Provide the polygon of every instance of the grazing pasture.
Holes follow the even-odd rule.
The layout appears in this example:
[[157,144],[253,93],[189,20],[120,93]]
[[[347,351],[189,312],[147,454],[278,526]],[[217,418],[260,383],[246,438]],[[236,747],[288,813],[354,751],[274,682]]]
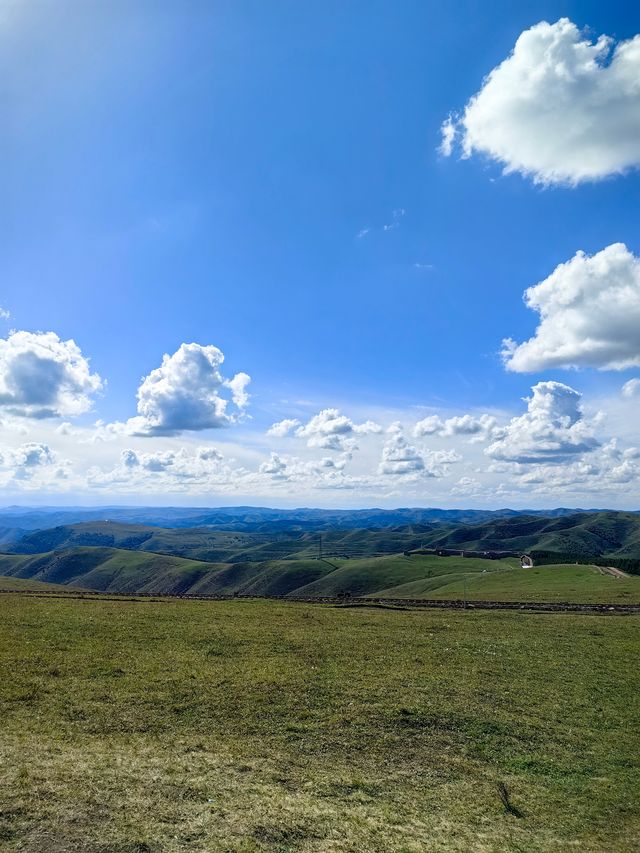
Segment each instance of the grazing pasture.
[[0,595],[0,843],[6,851],[130,853],[145,851],[528,851],[635,851],[640,833],[640,710],[638,698],[639,617],[484,612],[400,611],[371,607],[347,608],[268,601],[131,601],[43,599]]

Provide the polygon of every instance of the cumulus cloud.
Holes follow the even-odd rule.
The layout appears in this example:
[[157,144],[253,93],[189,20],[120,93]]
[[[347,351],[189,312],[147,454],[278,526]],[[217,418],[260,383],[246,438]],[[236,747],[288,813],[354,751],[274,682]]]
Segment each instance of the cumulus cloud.
[[292,431],[301,426],[301,422],[297,419],[293,418],[289,418],[275,423],[267,430],[267,435],[278,437],[284,437],[290,434]]
[[360,424],[356,423],[344,415],[336,408],[328,408],[321,411],[310,419],[306,424],[297,428],[295,435],[307,439],[307,446],[332,450],[344,450],[353,446],[353,436],[379,433],[383,430],[378,424],[369,420]]
[[580,251],[569,261],[559,265],[547,279],[525,291],[525,303],[540,315],[540,322],[534,336],[520,345],[511,339],[504,340],[502,356],[507,369],[518,372],[528,372],[560,367],[564,368],[586,366],[602,369],[622,369],[640,364],[640,259],[631,253],[624,244],[616,242],[591,257]]
[[391,433],[382,450],[382,455],[379,467],[379,473],[389,475],[400,475],[413,474],[425,471],[425,463],[423,457],[415,447],[410,445],[403,436],[402,432],[399,428]]
[[106,471],[97,466],[90,467],[86,474],[86,482],[90,487],[101,488],[118,488],[123,491],[187,491],[191,489],[201,492],[203,488],[214,488],[220,484],[229,482],[236,474],[240,477],[246,473],[245,469],[232,469],[224,463],[224,457],[216,448],[209,446],[203,446],[193,449],[179,447],[175,449],[140,452],[127,447],[121,452],[119,463],[114,467]]
[[287,470],[287,464],[277,453],[272,452],[268,461],[262,463],[259,467],[259,473],[269,475],[272,479],[279,480],[288,479],[286,472]]
[[496,418],[487,414],[476,417],[467,414],[462,416],[456,416],[444,420],[436,415],[429,416],[416,423],[413,430],[414,437],[422,437],[428,435],[436,435],[444,437],[466,436],[473,442],[486,440],[495,436],[499,430]]
[[91,397],[101,390],[103,384],[101,378],[95,373],[91,373],[89,363],[73,340],[62,341],[55,333],[14,331],[5,339],[0,339],[0,404],[8,413],[22,417],[39,418],[79,415],[89,410],[92,404]]
[[[138,402],[137,406],[138,416],[129,420],[127,426],[130,432],[139,435],[174,435],[183,431],[192,431],[224,427],[237,422],[248,402],[246,387],[251,378],[245,373],[238,373],[231,379],[225,379],[219,371],[225,357],[218,348],[212,345],[204,346],[194,343],[183,343],[173,355],[164,354],[161,367],[155,369],[143,379],[137,393]],[[228,407],[232,403],[238,412],[228,413]],[[231,400],[222,395],[225,390],[231,391]]]
[[566,462],[579,455],[590,452],[599,445],[593,433],[593,426],[584,416],[581,404],[581,393],[562,383],[550,381],[537,383],[532,389],[532,396],[527,399],[527,412],[511,419],[499,438],[485,449],[485,453],[494,460],[525,464],[545,462],[555,464]]
[[461,460],[460,456],[453,450],[444,451],[420,450],[408,443],[404,436],[401,424],[397,422],[392,424],[388,431],[389,436],[382,449],[382,455],[378,469],[378,473],[385,475],[417,475],[434,478],[444,476],[448,471],[448,466]]
[[28,442],[13,448],[5,447],[0,450],[0,484],[3,488],[12,487],[32,490],[64,480],[68,477],[69,463],[65,460],[60,461],[57,454],[46,444],[41,442]]
[[640,164],[640,36],[616,44],[612,38],[602,35],[594,42],[566,17],[552,24],[541,22],[520,34],[510,55],[486,77],[480,90],[467,104],[461,116],[450,116],[442,126],[441,154],[450,155],[459,140],[465,158],[476,152],[486,155],[502,164],[506,173],[517,171],[545,184],[561,183],[574,185],[582,181],[600,179]]

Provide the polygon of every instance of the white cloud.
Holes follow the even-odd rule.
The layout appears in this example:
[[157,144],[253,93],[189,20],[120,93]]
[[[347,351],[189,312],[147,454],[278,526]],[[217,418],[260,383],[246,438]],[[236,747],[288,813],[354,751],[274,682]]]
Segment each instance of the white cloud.
[[436,415],[429,416],[416,423],[413,430],[414,437],[422,437],[428,435],[436,435],[444,437],[468,436],[472,442],[483,441],[497,436],[499,429],[496,418],[487,414],[482,414],[478,418],[465,413],[465,415],[452,417],[445,420]]
[[0,406],[11,414],[23,417],[38,418],[79,415],[89,410],[92,404],[91,397],[101,390],[103,384],[99,375],[91,373],[89,363],[73,340],[63,341],[53,332],[42,333],[38,332],[14,331],[5,339],[0,339]]
[[[245,373],[240,373],[228,380],[223,377],[219,369],[224,360],[224,354],[215,346],[183,343],[173,355],[164,354],[161,366],[144,378],[138,390],[138,416],[129,420],[127,426],[130,432],[137,435],[172,435],[182,432],[224,427],[237,422],[248,401],[246,387],[251,378]],[[231,414],[226,410],[232,400],[238,412]],[[231,391],[231,401],[221,394],[226,389]]]
[[419,451],[408,443],[399,428],[391,433],[382,450],[382,455],[379,467],[379,473],[386,475],[401,475],[421,473],[425,470],[425,462]]
[[640,391],[640,379],[634,378],[625,383],[622,387],[621,392],[623,397],[627,398],[631,398],[637,395]]
[[441,125],[441,142],[438,149],[439,153],[446,157],[450,156],[452,154],[457,133],[456,121],[453,116],[449,116]]
[[640,259],[632,254],[624,244],[616,242],[591,257],[580,251],[569,261],[559,265],[547,279],[525,291],[525,304],[540,314],[540,323],[533,338],[521,344],[507,338],[503,343],[503,359],[507,368],[518,373],[547,369],[587,366],[603,369],[620,369],[640,365]]
[[603,35],[594,42],[566,17],[553,24],[542,22],[521,33],[510,55],[486,77],[480,90],[468,103],[461,117],[450,117],[443,123],[440,153],[450,155],[458,137],[465,157],[478,151],[503,164],[505,172],[520,172],[541,183],[561,183],[574,185],[582,181],[600,179],[640,164],[640,36],[615,44],[613,39]]
[[249,395],[246,389],[251,381],[251,377],[247,374],[243,372],[239,372],[230,380],[225,381],[224,385],[231,390],[233,403],[240,409],[246,408],[249,401]]
[[39,442],[28,442],[15,447],[3,447],[0,451],[0,486],[7,488],[25,489],[35,491],[53,483],[63,487],[63,481],[67,479],[69,474],[69,463],[65,460],[60,460],[58,456],[47,444]]
[[437,415],[431,415],[417,422],[414,427],[413,432],[414,437],[422,437],[426,435],[430,435],[441,434],[444,429],[444,421]]
[[550,381],[537,383],[532,389],[532,396],[527,399],[527,413],[511,419],[502,432],[501,436],[485,450],[486,454],[495,460],[525,464],[546,462],[551,463],[563,463],[578,455],[591,451],[599,445],[593,433],[593,426],[583,415],[580,393],[564,384]]
[[178,447],[174,449],[140,452],[128,447],[121,451],[119,463],[106,471],[95,465],[86,471],[86,481],[90,488],[117,489],[121,491],[157,492],[188,491],[200,492],[229,482],[236,476],[241,477],[247,473],[245,469],[233,469],[224,463],[224,457],[217,449],[210,446],[203,446],[195,448]]
[[8,320],[12,317],[9,311],[1,307],[0,308],[0,319],[4,320]]
[[433,478],[445,476],[450,465],[462,459],[454,450],[443,451],[421,450],[409,444],[404,436],[401,424],[396,422],[387,430],[389,437],[383,446],[381,459],[378,469],[378,473],[384,475],[416,475]]
[[301,422],[297,419],[293,418],[288,418],[273,424],[271,426],[267,431],[267,435],[281,438],[288,435],[299,426],[301,426]]
[[296,429],[296,435],[307,439],[307,446],[340,451],[353,447],[352,436],[359,435],[376,434],[382,431],[379,425],[369,420],[358,425],[335,408],[328,408],[321,411],[310,419],[306,424]]
[[259,468],[259,473],[268,475],[273,479],[279,480],[288,479],[286,472],[287,470],[287,464],[277,453],[272,452],[268,461],[261,464]]

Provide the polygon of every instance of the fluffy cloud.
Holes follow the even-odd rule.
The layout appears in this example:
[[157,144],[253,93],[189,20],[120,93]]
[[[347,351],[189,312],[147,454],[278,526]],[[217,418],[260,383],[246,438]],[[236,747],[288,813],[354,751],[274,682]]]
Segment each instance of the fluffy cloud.
[[281,421],[273,424],[267,431],[267,435],[281,438],[287,436],[295,429],[301,426],[301,422],[297,419],[293,419],[284,419]]
[[[97,466],[91,467],[87,472],[86,478],[89,486],[99,488],[118,488],[123,491],[185,491],[192,489],[197,491],[227,482],[232,478],[232,469],[224,463],[223,455],[215,448],[208,445],[191,449],[180,447],[176,449],[141,453],[128,447],[121,452],[119,464],[109,470],[105,471]],[[237,469],[238,476],[242,476],[246,473],[245,469]]]
[[379,473],[387,475],[400,475],[413,474],[425,471],[425,462],[418,450],[407,442],[400,429],[393,431],[382,449],[382,455],[379,467]]
[[588,366],[603,369],[622,369],[640,364],[640,259],[633,255],[623,243],[611,245],[591,257],[580,251],[569,261],[559,265],[549,277],[526,291],[524,297],[526,304],[540,315],[540,323],[533,338],[520,345],[509,338],[503,342],[503,358],[507,369],[518,372],[528,372],[552,368]]
[[428,435],[436,435],[444,437],[467,436],[473,442],[486,440],[495,436],[499,431],[496,418],[486,414],[476,417],[466,414],[467,415],[451,417],[445,420],[436,415],[429,416],[416,423],[413,430],[414,437],[422,437]]
[[520,34],[511,54],[485,78],[482,88],[468,103],[461,117],[449,117],[442,126],[441,154],[450,155],[459,137],[465,157],[481,152],[504,165],[505,172],[518,171],[533,178],[536,182],[576,184],[582,181],[599,179],[640,164],[640,36],[615,44],[612,38],[602,35],[593,43],[569,19],[563,18],[552,24],[541,22]]
[[[214,346],[204,346],[194,343],[183,343],[173,355],[164,354],[161,366],[144,378],[138,390],[138,416],[129,420],[127,426],[134,435],[174,435],[182,431],[224,427],[236,422],[248,401],[246,387],[251,378],[245,373],[240,373],[228,380],[223,377],[219,369],[225,359],[223,353]],[[231,401],[239,411],[231,414],[226,411]],[[231,400],[221,395],[225,389],[231,392]]]
[[259,473],[267,475],[276,480],[288,479],[287,472],[287,464],[277,453],[272,452],[268,461],[261,464],[259,468]]
[[408,443],[404,436],[400,422],[395,422],[388,430],[389,436],[383,447],[381,460],[377,472],[384,475],[419,475],[432,478],[445,476],[448,471],[448,466],[462,459],[455,451],[442,451],[420,450]]
[[564,384],[550,381],[537,383],[532,389],[532,396],[527,399],[527,412],[511,419],[499,438],[486,449],[486,454],[495,460],[525,464],[546,462],[555,464],[562,463],[596,448],[599,444],[593,434],[593,426],[583,416],[580,393]]
[[102,380],[96,373],[92,374],[87,360],[73,340],[63,341],[54,333],[14,331],[5,339],[0,339],[0,405],[11,414],[24,417],[39,418],[79,415],[89,410],[92,404],[91,397],[102,389]]
[[66,460],[60,461],[58,456],[47,444],[39,442],[28,442],[13,448],[5,447],[0,450],[0,485],[4,488],[11,487],[34,490],[55,484],[60,487],[68,477],[69,471],[69,464]]
[[369,420],[360,424],[355,423],[335,408],[329,408],[321,411],[310,419],[306,424],[295,430],[297,436],[307,439],[307,446],[318,448],[341,451],[353,446],[352,438],[356,435],[376,434],[382,431],[379,425]]

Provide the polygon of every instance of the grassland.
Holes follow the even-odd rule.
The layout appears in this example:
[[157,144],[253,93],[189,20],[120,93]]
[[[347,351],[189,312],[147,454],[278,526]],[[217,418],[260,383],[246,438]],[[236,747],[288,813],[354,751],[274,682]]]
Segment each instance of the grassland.
[[[477,561],[484,563],[485,571],[464,572],[465,565],[455,565],[457,571],[445,574],[443,569],[441,574],[388,588],[377,593],[375,597],[384,596],[406,598],[460,599],[500,601],[598,603],[609,604],[640,603],[640,576],[614,577],[598,567],[570,564],[544,566],[527,569],[498,566],[492,561],[487,568],[487,561]],[[456,558],[442,558],[440,562],[445,563]],[[470,561],[465,559],[457,562],[465,564]]]
[[[209,602],[39,599],[0,595],[0,842],[3,850],[36,853],[172,853],[186,851],[460,851],[535,853],[541,851],[637,851],[640,832],[640,745],[637,661],[640,650],[640,618],[479,612],[400,611],[257,601]],[[512,811],[505,809],[498,789],[506,784]]]
[[0,573],[20,579],[75,586],[110,593],[284,596],[318,598],[344,595],[380,597],[461,599],[466,593],[468,599],[516,601],[567,601],[579,603],[640,603],[640,576],[616,578],[593,566],[565,565],[520,569],[518,559],[493,560],[425,555],[372,557],[364,559],[328,560],[308,559],[237,563],[212,563],[140,551],[86,546],[40,555],[0,555]]
[[28,591],[39,592],[37,591],[51,592],[78,589],[78,587],[63,587],[59,584],[42,582],[28,578],[9,577],[0,575],[0,590],[5,591],[20,591],[24,592]]

